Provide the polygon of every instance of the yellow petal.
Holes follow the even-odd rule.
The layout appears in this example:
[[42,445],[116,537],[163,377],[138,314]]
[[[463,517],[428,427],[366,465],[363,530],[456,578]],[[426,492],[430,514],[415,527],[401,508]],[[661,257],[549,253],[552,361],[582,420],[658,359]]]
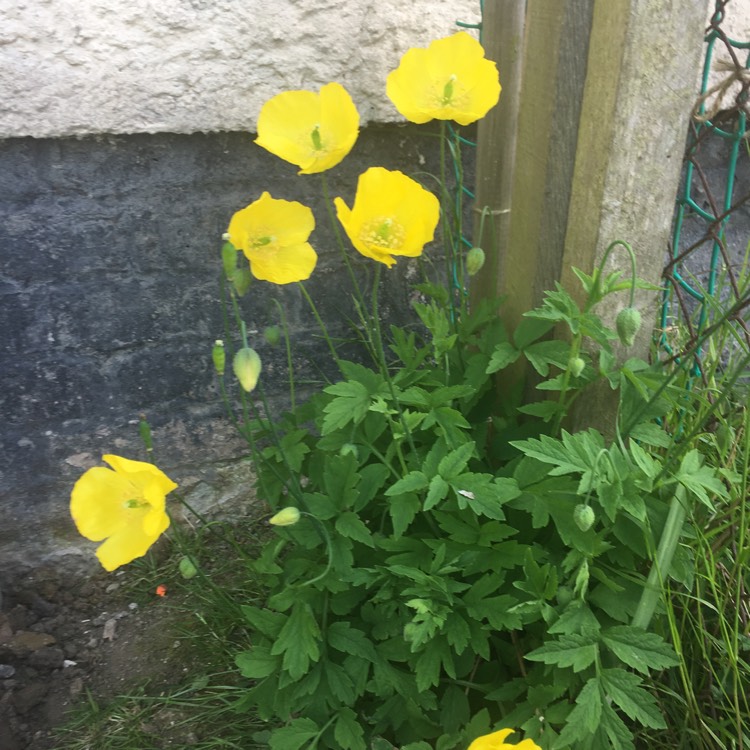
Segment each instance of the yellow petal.
[[453,120],[464,126],[482,118],[498,101],[501,89],[495,63],[485,58],[481,44],[464,31],[451,36],[432,42],[427,49],[414,48],[407,51],[402,58],[398,68],[389,74],[386,84],[387,94],[400,113],[409,120],[418,123],[423,123],[432,119]]
[[468,750],[506,750],[504,749],[513,747],[505,743],[504,740],[513,733],[513,729],[504,728],[496,732],[476,738],[469,746]]
[[358,136],[359,116],[351,97],[343,86],[334,82],[322,87],[319,94],[307,91],[290,91],[279,94],[263,105],[258,120],[256,143],[277,156],[300,167],[300,175],[322,172],[336,165],[349,153]]
[[317,254],[309,243],[282,247],[276,246],[270,246],[254,252],[246,254],[250,261],[251,273],[258,279],[277,284],[286,284],[304,280],[310,277],[317,263]]
[[70,511],[79,533],[92,541],[100,541],[113,533],[127,523],[128,509],[125,504],[138,492],[129,481],[112,470],[102,467],[96,467],[85,472],[75,484],[71,494]]
[[435,229],[439,220],[439,203],[436,197],[416,182],[400,172],[374,167],[360,175],[354,205],[351,211],[339,197],[334,200],[339,219],[353,245],[361,254],[390,266],[395,262],[394,256],[400,255],[414,257],[421,254],[425,244],[433,239]]
[[157,534],[147,534],[144,530],[142,524],[128,524],[107,539],[104,543],[97,548],[96,554],[102,565],[106,570],[111,571],[133,560],[146,554],[148,550],[157,540],[161,532]]

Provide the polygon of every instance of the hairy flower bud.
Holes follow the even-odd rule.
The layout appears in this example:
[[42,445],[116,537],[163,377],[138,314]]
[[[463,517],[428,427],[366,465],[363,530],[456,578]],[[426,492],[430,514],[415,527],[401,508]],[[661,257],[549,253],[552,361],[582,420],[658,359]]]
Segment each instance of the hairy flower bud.
[[274,325],[266,328],[263,333],[263,337],[268,344],[274,346],[278,344],[280,340],[281,336],[281,330],[279,326]]
[[188,580],[196,576],[198,571],[194,560],[188,556],[183,556],[179,562],[178,569],[183,578],[188,579]]
[[583,504],[578,504],[574,510],[574,521],[580,530],[584,532],[589,530],[593,525],[596,519],[594,511],[589,505]]
[[224,374],[226,362],[226,354],[222,340],[216,340],[212,349],[212,358],[215,369],[218,375],[221,376]]
[[233,362],[233,370],[241,385],[245,391],[250,392],[256,387],[261,371],[261,361],[259,356],[255,350],[248,347],[243,347],[235,354]]
[[299,520],[301,516],[300,510],[293,506],[289,506],[276,513],[269,521],[270,524],[278,526],[287,526],[296,524]]
[[476,275],[482,268],[485,262],[485,254],[482,248],[475,246],[469,250],[466,256],[466,267],[467,273],[471,276]]
[[583,371],[585,367],[585,360],[580,357],[571,357],[568,362],[568,370],[573,377],[578,377]]
[[223,269],[225,274],[228,279],[232,279],[237,267],[237,258],[238,250],[229,242],[225,242],[222,246],[221,252]]
[[616,321],[616,328],[619,339],[624,346],[630,346],[634,343],[635,337],[641,325],[641,314],[636,308],[628,307],[621,310],[617,316]]

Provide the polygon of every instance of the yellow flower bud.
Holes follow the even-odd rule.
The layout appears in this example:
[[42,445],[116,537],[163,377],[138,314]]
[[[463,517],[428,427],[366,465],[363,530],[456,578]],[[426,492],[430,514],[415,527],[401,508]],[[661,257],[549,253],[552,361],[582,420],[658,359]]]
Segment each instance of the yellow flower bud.
[[227,278],[231,280],[237,267],[237,258],[238,250],[229,242],[225,242],[222,247],[221,252],[223,269]]
[[256,387],[261,371],[261,361],[259,356],[256,351],[248,347],[243,347],[235,354],[233,362],[233,370],[241,385],[245,391],[250,392]]
[[295,507],[289,506],[276,513],[269,521],[270,524],[278,526],[287,526],[296,524],[299,520],[301,515],[300,511]]
[[616,321],[616,329],[620,340],[623,345],[628,347],[633,345],[637,333],[641,326],[641,315],[639,311],[632,307],[628,307],[621,310],[617,316]]

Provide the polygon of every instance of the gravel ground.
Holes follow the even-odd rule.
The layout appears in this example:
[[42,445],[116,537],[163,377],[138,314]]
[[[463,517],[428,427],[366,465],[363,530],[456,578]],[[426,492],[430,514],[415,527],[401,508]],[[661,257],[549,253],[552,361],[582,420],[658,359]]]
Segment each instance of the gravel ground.
[[132,590],[125,586],[126,575],[98,573],[88,577],[56,565],[2,572],[0,612],[0,750],[49,750],[60,745],[52,730],[61,725],[72,706],[89,692],[95,698],[105,700],[149,681],[152,687],[178,684],[187,670],[184,665],[186,657],[168,624],[173,612],[167,600],[156,596],[141,605],[133,600]]

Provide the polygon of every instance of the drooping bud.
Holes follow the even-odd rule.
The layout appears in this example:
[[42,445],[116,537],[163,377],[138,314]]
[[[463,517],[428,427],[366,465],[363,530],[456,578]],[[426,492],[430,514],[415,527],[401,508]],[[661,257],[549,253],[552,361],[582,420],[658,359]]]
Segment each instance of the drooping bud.
[[634,343],[635,337],[641,325],[641,314],[636,308],[628,307],[621,310],[618,314],[616,320],[616,328],[619,339],[623,345],[629,347]]
[[232,279],[237,267],[237,258],[238,250],[229,242],[225,242],[222,247],[221,251],[223,271],[228,279]]
[[278,526],[287,526],[296,524],[299,520],[301,516],[300,510],[293,506],[289,506],[276,513],[269,521],[270,524]]
[[196,576],[198,572],[197,567],[193,559],[188,556],[183,556],[179,562],[178,569],[183,578],[188,579],[188,580]]
[[252,281],[252,276],[249,267],[242,267],[236,269],[232,274],[231,281],[238,296],[242,297],[248,290]]
[[476,275],[482,268],[485,262],[485,253],[481,247],[475,246],[469,250],[466,256],[466,267],[467,273],[471,276]]
[[212,349],[212,358],[215,369],[219,376],[223,376],[225,371],[226,359],[226,354],[223,341],[221,340],[216,340]]
[[578,504],[574,510],[574,521],[580,530],[584,532],[589,530],[593,525],[596,519],[594,511],[589,505],[583,504]]
[[236,352],[233,361],[233,370],[243,389],[247,392],[251,392],[256,387],[261,371],[261,361],[259,356],[255,350],[248,347],[243,347]]
[[571,357],[568,362],[568,370],[573,377],[578,377],[583,371],[585,367],[585,360],[580,357]]
[[280,327],[275,325],[266,328],[263,332],[263,336],[265,340],[269,345],[274,346],[278,344],[280,340],[281,336],[281,331]]

